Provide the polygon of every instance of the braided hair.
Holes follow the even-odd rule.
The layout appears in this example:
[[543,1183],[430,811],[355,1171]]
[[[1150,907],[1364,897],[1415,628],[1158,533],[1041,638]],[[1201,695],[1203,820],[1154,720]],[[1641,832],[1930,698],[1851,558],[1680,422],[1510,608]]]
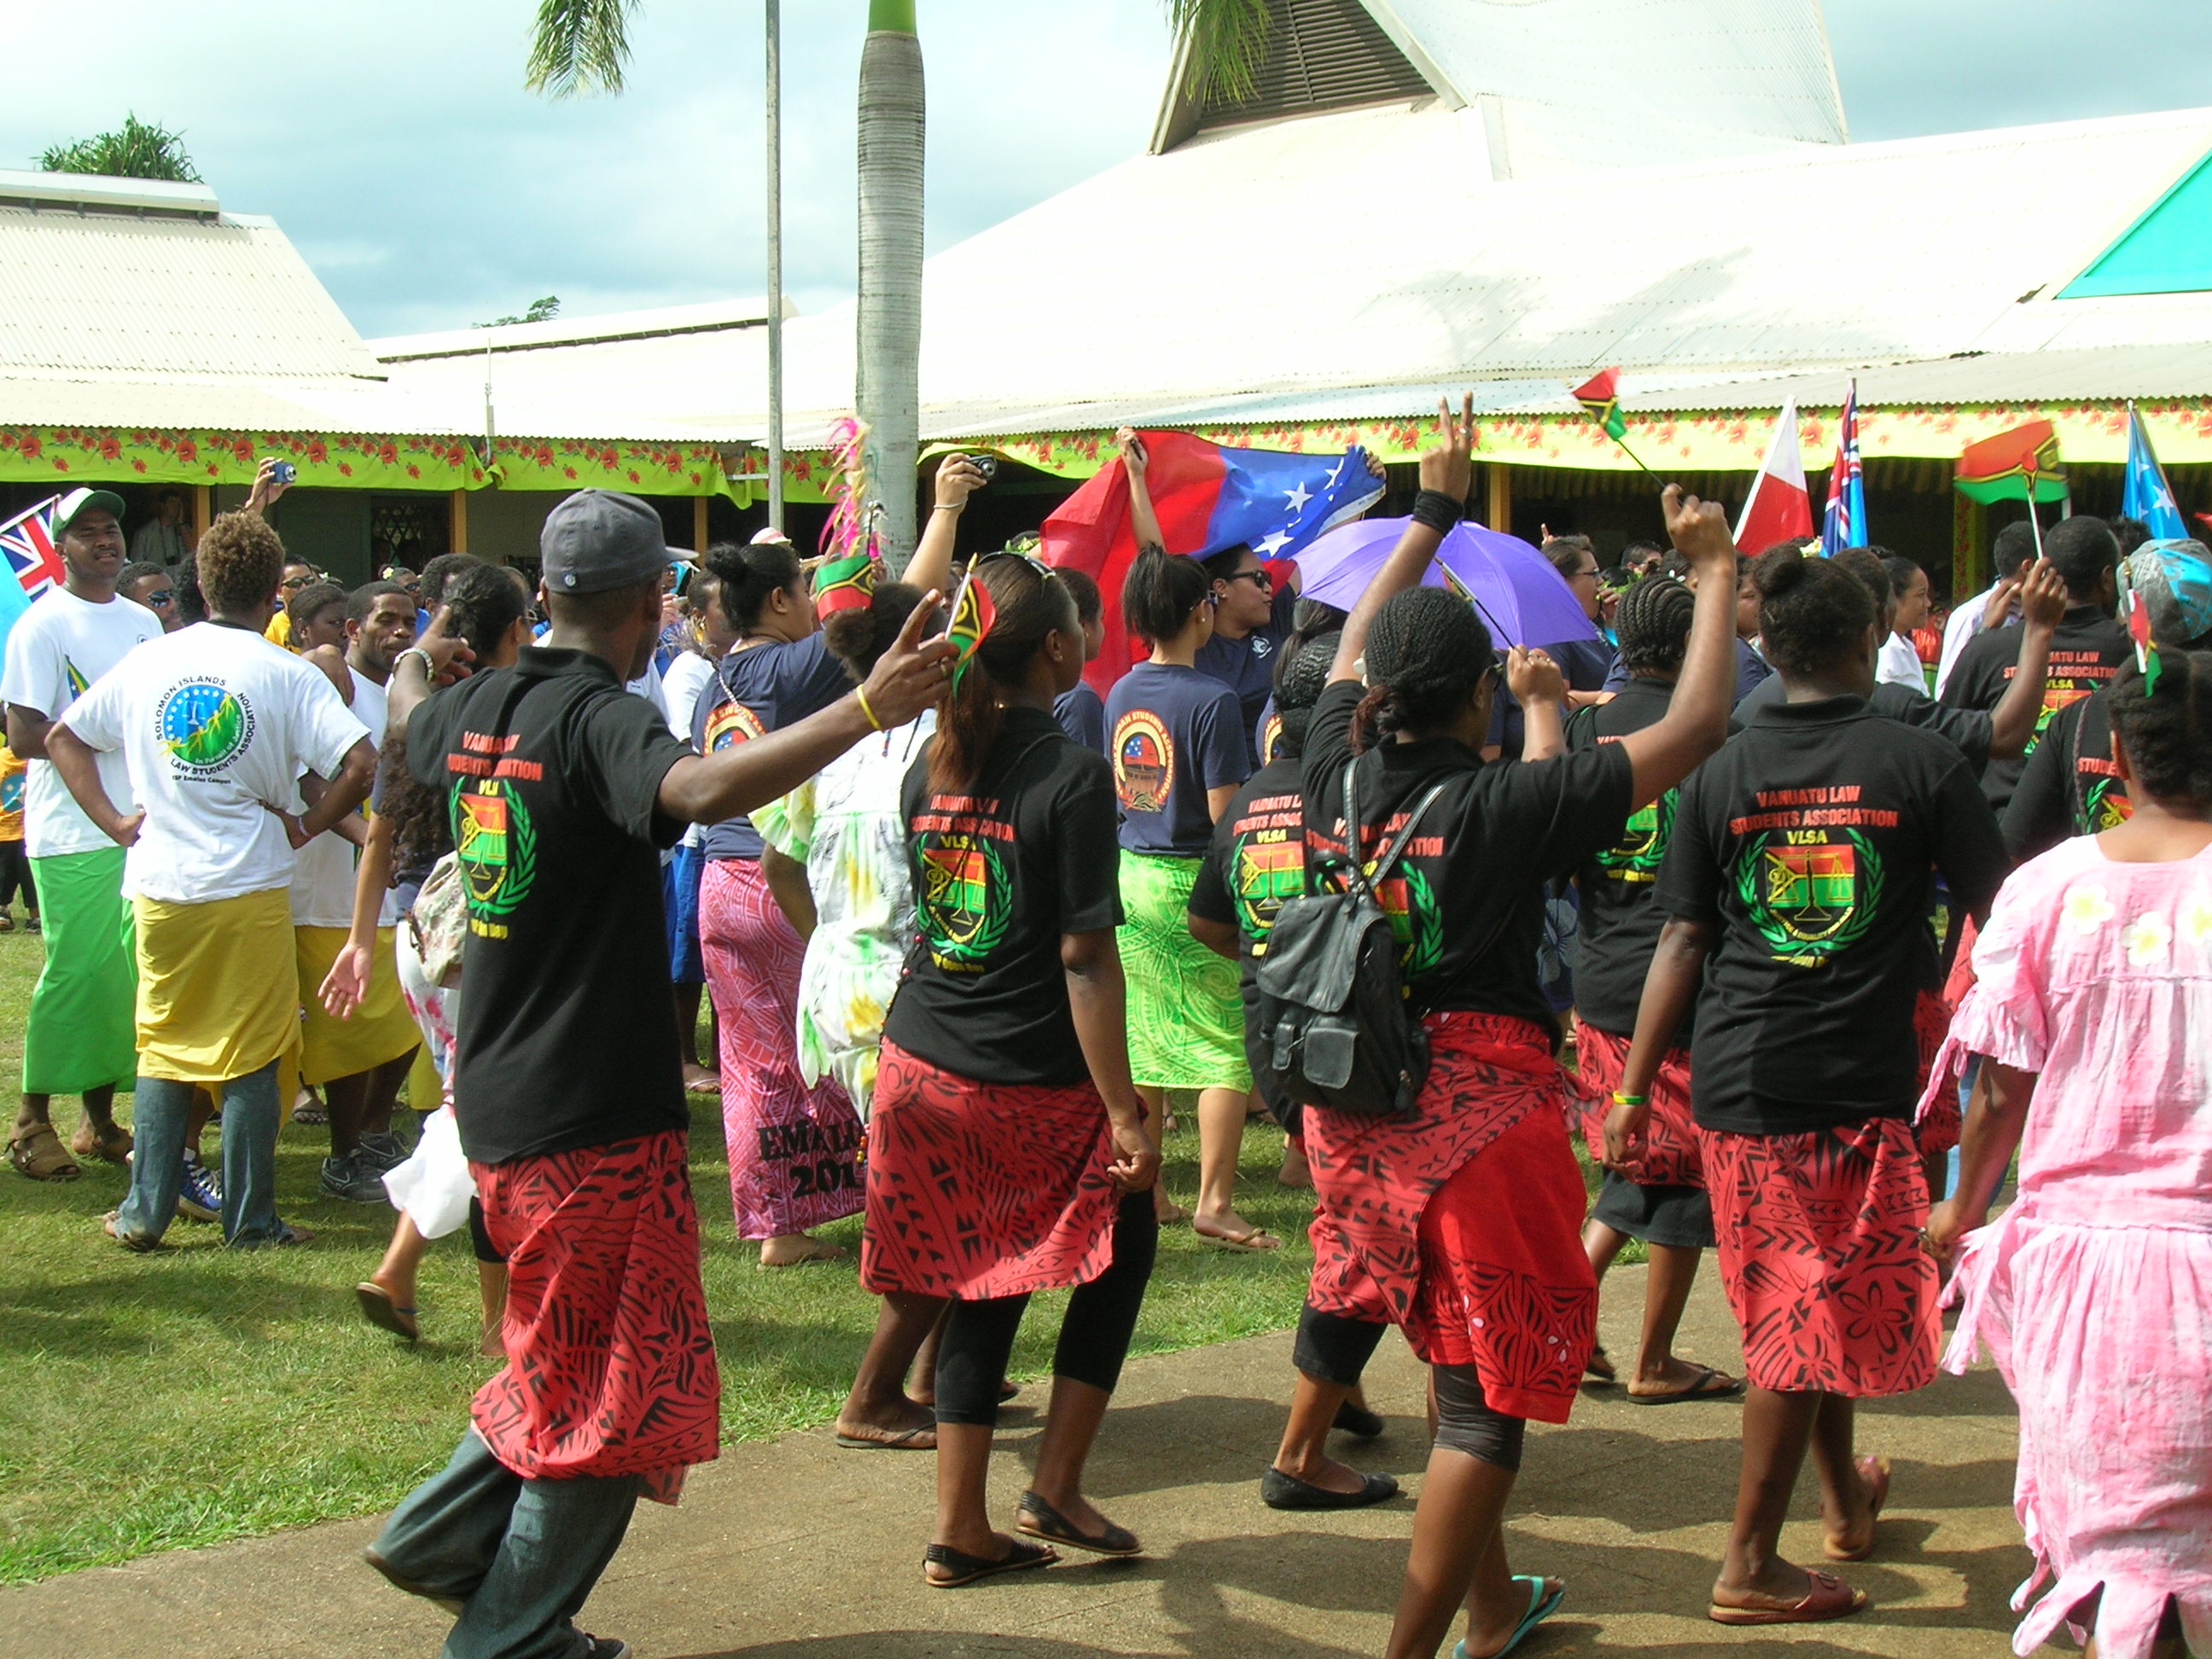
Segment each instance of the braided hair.
[[1638,678],[1668,678],[1678,674],[1686,658],[1686,646],[1695,608],[1695,597],[1685,583],[1669,575],[1647,576],[1624,592],[1613,619],[1623,666]]
[[1279,645],[1273,678],[1279,702],[1284,681],[1291,662],[1308,642],[1322,636],[1340,635],[1348,612],[1325,602],[1300,598],[1292,611],[1292,630]]
[[1866,582],[1832,560],[1805,557],[1796,547],[1783,547],[1771,551],[1756,561],[1752,575],[1760,599],[1759,617],[1763,652],[1777,668],[1794,676],[1810,678],[1860,659],[1865,635],[1876,623],[1876,604]]
[[1354,745],[1367,748],[1371,737],[1389,738],[1401,732],[1418,735],[1438,730],[1456,720],[1494,670],[1493,647],[1488,631],[1469,606],[1439,587],[1418,586],[1394,595],[1381,606],[1370,626],[1364,653],[1370,690],[1354,714]]
[[1328,683],[1341,634],[1332,631],[1287,648],[1278,672],[1275,688],[1277,734],[1271,757],[1276,760],[1300,758],[1313,710]]
[[2160,673],[2154,691],[2145,691],[2142,675],[2130,660],[2114,682],[2110,695],[2110,721],[2142,794],[2158,802],[2185,804],[2200,810],[2212,806],[2212,651],[2167,649],[2160,653]]
[[1079,625],[1074,597],[1054,573],[1023,556],[985,555],[976,562],[972,577],[989,593],[994,614],[990,629],[940,705],[936,732],[929,751],[928,787],[933,793],[957,793],[973,787],[998,736],[1003,719],[1000,694],[1021,684],[1048,634],[1056,630],[1076,638],[1080,656]]

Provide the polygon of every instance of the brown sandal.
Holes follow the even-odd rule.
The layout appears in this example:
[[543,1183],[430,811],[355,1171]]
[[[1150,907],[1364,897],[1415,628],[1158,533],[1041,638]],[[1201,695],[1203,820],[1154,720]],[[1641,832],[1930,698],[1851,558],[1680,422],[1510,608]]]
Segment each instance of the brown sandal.
[[111,1164],[127,1166],[135,1140],[131,1132],[112,1123],[102,1129],[85,1121],[71,1138],[70,1152],[79,1160],[96,1158]]
[[1828,1621],[1861,1612],[1869,1604],[1865,1593],[1850,1587],[1832,1574],[1819,1571],[1808,1571],[1810,1586],[1806,1595],[1794,1603],[1769,1599],[1768,1606],[1732,1607],[1710,1602],[1708,1617],[1712,1622],[1737,1626],[1758,1626]]
[[49,1124],[39,1123],[26,1130],[18,1128],[11,1136],[8,1146],[9,1161],[21,1175],[41,1182],[65,1182],[77,1179],[82,1172]]

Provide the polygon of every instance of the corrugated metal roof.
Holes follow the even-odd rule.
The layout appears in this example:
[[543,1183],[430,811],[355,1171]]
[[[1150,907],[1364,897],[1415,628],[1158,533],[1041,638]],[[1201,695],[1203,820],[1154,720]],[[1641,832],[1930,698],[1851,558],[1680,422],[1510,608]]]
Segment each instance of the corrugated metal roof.
[[[146,211],[114,201],[114,179],[54,186],[70,175],[29,175],[51,188],[69,188],[78,198],[33,206],[9,204],[5,179],[0,179],[0,366],[11,383],[49,375],[76,380],[178,375],[227,380],[381,375],[350,325],[278,228],[264,218],[220,215],[211,191],[167,186],[204,204],[205,211]],[[0,420],[15,418],[4,393],[0,393]]]
[[[545,320],[535,323],[500,325],[382,338],[368,342],[368,349],[381,361],[506,352],[680,334],[694,335],[726,329],[764,326],[769,315],[765,296]],[[799,313],[787,296],[782,312],[787,319]]]

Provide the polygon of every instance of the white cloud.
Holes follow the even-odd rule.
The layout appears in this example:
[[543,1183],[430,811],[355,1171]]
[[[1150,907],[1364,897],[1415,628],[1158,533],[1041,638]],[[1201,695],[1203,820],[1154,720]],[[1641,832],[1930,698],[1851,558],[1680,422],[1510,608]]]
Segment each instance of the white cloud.
[[[113,125],[127,109],[184,131],[191,153],[228,208],[276,216],[365,334],[447,327],[514,312],[539,295],[558,293],[569,313],[757,293],[763,283],[760,9],[751,0],[643,0],[629,88],[623,96],[549,102],[521,87],[532,0],[390,0],[372,8],[249,0],[192,12],[143,0],[107,0],[95,59],[85,59],[83,11],[53,6],[12,8],[8,37],[13,63],[75,65],[68,73],[18,75],[0,112],[0,165],[29,166],[46,144]],[[1160,0],[920,0],[930,100],[930,246],[944,247],[1142,149],[1169,62]],[[2089,28],[2077,0],[1826,0],[1853,134],[1863,139],[2201,102],[2212,60],[2212,9],[2197,0],[2105,0]],[[788,0],[785,7],[786,282],[797,304],[813,310],[850,292],[854,264],[854,104],[866,0]]]

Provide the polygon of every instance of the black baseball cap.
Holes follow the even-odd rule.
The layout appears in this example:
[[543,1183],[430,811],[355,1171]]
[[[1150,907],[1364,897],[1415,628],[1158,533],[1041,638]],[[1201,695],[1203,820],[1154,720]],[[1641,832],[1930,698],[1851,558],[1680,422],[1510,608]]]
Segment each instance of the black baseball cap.
[[548,514],[540,537],[542,578],[549,593],[586,595],[639,584],[665,574],[672,556],[658,512],[641,499],[618,492],[587,489],[568,495]]

